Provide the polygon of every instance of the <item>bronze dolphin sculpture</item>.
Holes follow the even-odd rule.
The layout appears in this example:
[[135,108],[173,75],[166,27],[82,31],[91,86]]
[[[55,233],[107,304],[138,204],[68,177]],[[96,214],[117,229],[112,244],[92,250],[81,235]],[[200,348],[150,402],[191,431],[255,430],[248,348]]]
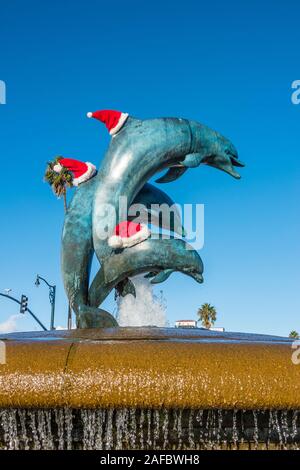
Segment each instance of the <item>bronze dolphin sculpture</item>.
[[[118,219],[127,218],[127,214],[120,214],[119,205],[120,197],[126,197],[128,205],[138,202],[145,203],[148,210],[153,203],[164,203],[171,205],[173,201],[164,193],[146,182],[155,174],[166,168],[166,175],[156,181],[163,183],[173,181],[178,178],[188,169],[204,164],[217,168],[236,178],[240,177],[233,168],[244,166],[238,158],[237,151],[229,140],[210,128],[195,121],[177,118],[163,118],[144,120],[129,117],[119,132],[113,136],[97,176],[82,185],[76,190],[66,215],[62,239],[62,271],[65,288],[70,302],[77,316],[77,326],[83,328],[105,326],[116,326],[116,320],[107,312],[98,308],[113,288],[120,288],[121,294],[134,293],[134,289],[128,278],[139,273],[146,273],[153,278],[152,282],[162,282],[174,271],[179,271],[192,277],[198,282],[202,282],[203,265],[199,254],[182,239],[148,239],[137,245],[120,250],[114,250],[108,245],[107,237],[111,235]],[[94,252],[99,260],[100,269],[90,286],[90,267]]]

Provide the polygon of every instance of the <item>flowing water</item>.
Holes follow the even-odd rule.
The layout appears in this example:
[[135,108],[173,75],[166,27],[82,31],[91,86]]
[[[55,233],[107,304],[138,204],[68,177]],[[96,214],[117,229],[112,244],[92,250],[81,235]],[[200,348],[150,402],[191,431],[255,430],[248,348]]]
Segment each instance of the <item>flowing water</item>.
[[123,297],[119,297],[117,303],[118,308],[117,315],[117,319],[120,326],[129,326],[134,327],[150,326],[163,327],[167,326],[166,303],[161,290],[159,295],[154,294],[153,286],[149,280],[140,275],[133,278],[131,280],[134,284],[136,292],[136,297],[129,295]]
[[300,411],[296,410],[208,410],[186,409],[137,409],[133,408],[81,409],[57,408],[59,409],[0,409],[0,448],[9,450],[28,449],[62,449],[106,450],[119,449],[172,449],[177,450],[192,449],[254,449],[300,449]]

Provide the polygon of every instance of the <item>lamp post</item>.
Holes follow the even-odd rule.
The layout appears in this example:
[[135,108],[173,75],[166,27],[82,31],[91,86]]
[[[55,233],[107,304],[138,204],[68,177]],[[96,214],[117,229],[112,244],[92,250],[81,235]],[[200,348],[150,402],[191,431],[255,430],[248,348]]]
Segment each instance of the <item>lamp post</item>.
[[49,289],[49,299],[51,307],[51,315],[50,326],[50,330],[53,330],[54,328],[55,305],[56,287],[55,285],[51,285],[42,277],[38,275],[37,275],[35,283],[35,285],[38,287],[40,284],[41,279],[48,287]]

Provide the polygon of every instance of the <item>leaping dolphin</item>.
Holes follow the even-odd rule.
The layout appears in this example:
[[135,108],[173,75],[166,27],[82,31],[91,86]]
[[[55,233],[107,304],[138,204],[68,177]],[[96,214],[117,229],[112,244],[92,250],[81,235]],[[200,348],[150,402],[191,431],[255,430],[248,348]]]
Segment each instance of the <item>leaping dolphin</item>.
[[[128,117],[122,128],[113,136],[97,176],[77,189],[66,216],[62,244],[62,268],[65,287],[72,306],[77,316],[78,327],[113,326],[117,323],[112,316],[98,307],[114,287],[124,283],[129,278],[139,273],[154,272],[158,283],[165,279],[174,271],[180,271],[191,276],[198,282],[202,282],[203,265],[200,257],[196,251],[188,248],[182,239],[158,240],[149,239],[135,246],[115,252],[107,243],[107,239],[113,232],[116,222],[119,218],[119,197],[126,197],[128,205],[132,204],[148,180],[155,174],[167,168],[167,174],[157,182],[166,182],[175,180],[188,169],[204,164],[214,167],[226,172],[236,178],[240,178],[233,166],[245,166],[238,159],[237,151],[229,140],[206,126],[190,120],[175,118],[166,118],[143,120]],[[100,263],[100,269],[88,292],[90,262],[93,250]],[[113,206],[114,213],[105,209]],[[104,228],[108,237],[102,237]]]

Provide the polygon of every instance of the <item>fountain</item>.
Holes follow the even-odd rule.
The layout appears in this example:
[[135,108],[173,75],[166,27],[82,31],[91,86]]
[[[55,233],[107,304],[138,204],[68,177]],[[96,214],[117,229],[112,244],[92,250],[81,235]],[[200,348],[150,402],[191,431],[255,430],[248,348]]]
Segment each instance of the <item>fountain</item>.
[[202,329],[184,330],[169,328],[120,328],[7,334],[0,337],[6,346],[7,364],[0,367],[0,447],[8,449],[261,449],[297,449],[300,444],[300,419],[299,410],[300,382],[297,378],[297,367],[291,361],[291,343],[289,339],[271,336],[213,332]]
[[[179,178],[187,169],[206,164],[239,178],[234,168],[243,166],[234,147],[229,140],[204,125],[184,119],[167,118],[142,121],[117,112],[101,111],[88,115],[115,124],[110,131],[114,135],[99,172],[89,163],[78,164],[93,179],[80,183],[67,210],[62,239],[62,274],[69,303],[76,315],[77,330],[0,335],[0,340],[5,347],[6,362],[0,365],[0,449],[180,449],[298,449],[300,438],[300,381],[297,367],[292,361],[292,344],[290,339],[272,336],[214,332],[199,328],[190,330],[159,327],[138,327],[140,318],[131,318],[134,327],[119,326],[115,318],[99,307],[113,289],[121,299],[120,323],[137,304],[121,300],[129,294],[139,302],[141,286],[136,289],[131,278],[143,274],[153,284],[163,282],[176,270],[202,283],[203,264],[198,252],[182,238],[184,231],[179,213],[174,210],[172,220],[165,221],[153,206],[160,204],[173,208],[173,201],[162,191],[146,182],[157,172],[167,168],[167,173],[157,181],[163,184]],[[53,182],[68,160],[60,158],[46,173]],[[90,267],[94,253],[100,262],[100,271],[90,280]],[[147,223],[165,230],[164,236],[150,237]],[[141,218],[134,226],[137,232],[129,234],[130,223],[134,220],[136,204]],[[164,325],[163,312],[152,305],[156,312],[157,324]],[[149,303],[149,296],[143,292],[140,298]],[[125,196],[129,207],[119,207]],[[148,319],[144,304],[144,316],[153,326],[153,318]],[[124,222],[129,232],[123,237]]]

